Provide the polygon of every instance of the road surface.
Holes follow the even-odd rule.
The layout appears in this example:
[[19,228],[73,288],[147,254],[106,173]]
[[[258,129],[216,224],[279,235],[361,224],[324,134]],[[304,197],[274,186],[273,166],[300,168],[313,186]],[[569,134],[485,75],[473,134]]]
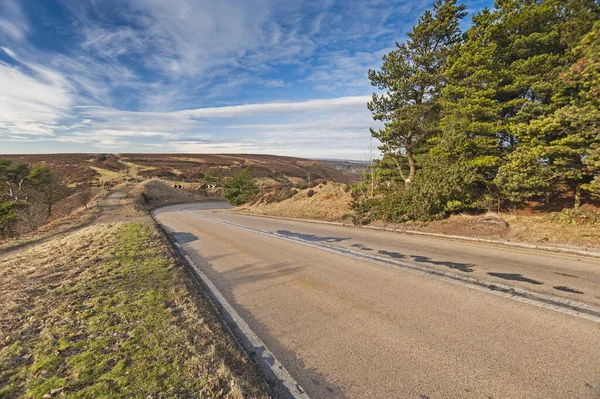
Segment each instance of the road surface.
[[382,259],[511,286],[548,296],[555,296],[597,308],[600,303],[600,263],[597,259],[378,231],[214,212],[222,203],[167,206],[155,211],[156,218],[174,237],[231,304],[312,398],[600,398],[600,324],[598,320],[565,313],[466,284],[458,283],[376,261]]

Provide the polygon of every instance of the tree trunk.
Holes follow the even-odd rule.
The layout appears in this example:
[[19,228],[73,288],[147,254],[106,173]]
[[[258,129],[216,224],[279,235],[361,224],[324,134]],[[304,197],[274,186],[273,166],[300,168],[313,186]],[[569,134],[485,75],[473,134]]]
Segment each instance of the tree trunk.
[[581,186],[577,182],[575,190],[575,194],[574,209],[578,209],[580,207],[581,203]]
[[406,148],[407,154],[407,158],[409,166],[409,173],[408,177],[405,181],[406,184],[409,185],[414,181],[414,179],[416,171],[416,167],[413,153],[411,148],[407,146]]

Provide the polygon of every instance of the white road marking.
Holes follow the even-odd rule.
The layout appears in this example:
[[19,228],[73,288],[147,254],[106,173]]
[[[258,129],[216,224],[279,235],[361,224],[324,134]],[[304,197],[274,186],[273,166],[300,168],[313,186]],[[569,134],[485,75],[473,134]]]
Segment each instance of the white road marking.
[[362,253],[334,246],[312,242],[246,226],[200,215],[180,208],[179,211],[196,218],[280,239],[294,243],[366,261],[396,268],[405,271],[462,286],[495,295],[581,318],[600,323],[600,309],[586,304],[551,295],[543,294],[502,284],[492,283],[477,279],[437,270],[412,263]]

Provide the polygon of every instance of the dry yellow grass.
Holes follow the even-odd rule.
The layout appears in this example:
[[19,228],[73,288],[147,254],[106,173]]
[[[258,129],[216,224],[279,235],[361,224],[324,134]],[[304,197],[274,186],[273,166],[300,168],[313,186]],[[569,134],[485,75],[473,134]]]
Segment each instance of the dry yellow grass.
[[505,215],[501,217],[510,224],[510,230],[509,239],[516,241],[526,241],[539,243],[562,244],[567,244],[594,247],[600,247],[600,226],[596,225],[578,225],[559,223],[555,221],[549,220],[547,216],[517,216]]
[[[297,194],[290,198],[280,202],[266,203],[259,203],[240,207],[236,210],[243,213],[250,213],[271,216],[322,220],[329,221],[340,221],[346,215],[351,213],[350,204],[351,197],[346,185],[330,182],[326,184],[322,184],[311,189],[300,190]],[[313,195],[309,197],[309,191],[314,191]]]
[[127,175],[125,173],[112,171],[106,169],[90,166],[90,168],[96,171],[99,175],[97,181],[102,184],[108,182],[116,182],[116,183],[125,181],[127,179]]
[[154,167],[144,166],[133,163],[120,160],[120,162],[126,166],[127,166],[129,176],[133,178],[137,178],[139,176],[139,172],[142,171],[155,170],[156,168]]
[[197,289],[174,258],[156,228],[150,225],[134,223],[96,225],[37,246],[0,261],[0,398],[57,397],[121,398],[130,397],[206,397],[233,398],[266,397],[260,376],[239,351],[204,298],[197,294]]
[[415,222],[399,224],[375,222],[375,225],[385,226],[402,230],[413,230],[441,234],[522,242],[541,244],[576,246],[592,248],[600,248],[600,227],[596,224],[577,224],[560,222],[557,217],[560,213],[553,213],[542,215],[518,215],[489,213],[484,215],[453,215],[446,219],[432,222]]
[[[593,248],[600,248],[600,228],[598,224],[572,223],[560,221],[560,213],[537,215],[490,214],[486,215],[455,215],[443,220],[431,222],[415,222],[399,224],[380,222],[373,222],[374,226],[382,226],[402,230],[413,230],[434,233],[469,237],[495,239],[542,244],[578,246]],[[344,216],[353,213],[350,207],[351,195],[341,184],[331,183],[313,188],[315,194],[311,197],[307,196],[309,189],[301,190],[292,197],[280,202],[265,203],[264,199],[255,204],[242,206],[236,209],[237,212],[270,216],[329,221],[345,221]]]

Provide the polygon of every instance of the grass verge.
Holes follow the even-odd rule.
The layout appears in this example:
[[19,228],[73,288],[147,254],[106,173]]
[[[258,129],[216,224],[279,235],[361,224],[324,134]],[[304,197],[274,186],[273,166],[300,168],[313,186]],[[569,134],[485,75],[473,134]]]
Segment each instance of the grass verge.
[[94,398],[126,398],[209,397],[220,398],[267,397],[259,374],[238,350],[231,338],[223,329],[206,300],[200,296],[182,268],[177,264],[156,228],[147,224],[119,223],[91,226],[68,236],[48,242],[0,261],[0,398],[41,398],[45,397]]

